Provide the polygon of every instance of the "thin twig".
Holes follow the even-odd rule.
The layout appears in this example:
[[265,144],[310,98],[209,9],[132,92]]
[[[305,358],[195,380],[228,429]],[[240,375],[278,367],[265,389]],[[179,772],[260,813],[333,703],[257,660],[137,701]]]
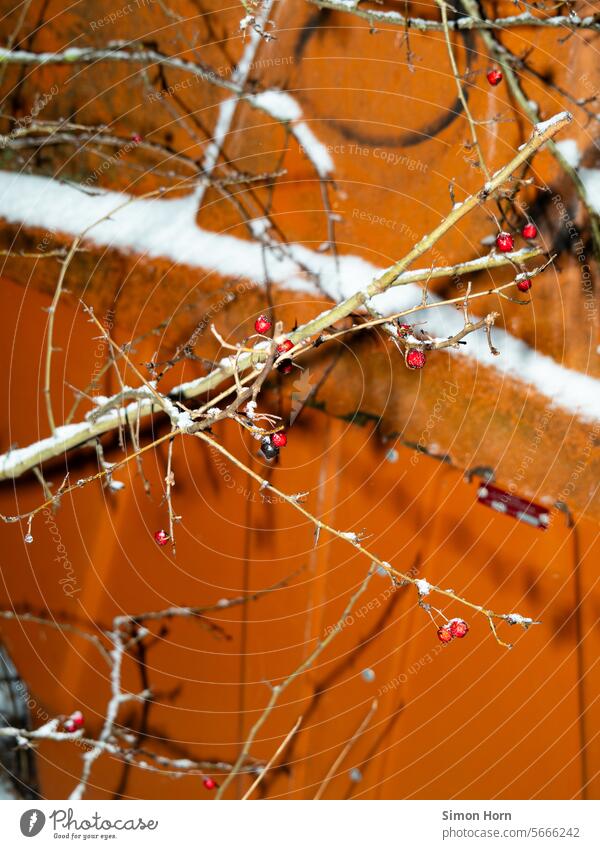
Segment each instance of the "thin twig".
[[82,629],[69,623],[62,623],[55,620],[36,615],[26,612],[21,613],[13,611],[4,610],[0,610],[0,619],[12,620],[40,625],[64,632],[74,634],[91,643],[100,653],[109,665],[111,661],[110,655],[98,637],[89,633]]
[[[284,492],[265,479],[244,463],[208,434],[199,431],[194,435],[223,455],[257,482],[261,488],[269,490],[307,518],[319,531],[323,530],[351,545],[371,562],[377,564],[393,578],[404,584],[410,583],[416,587],[419,593],[419,600],[423,600],[422,593],[423,581],[410,574],[397,570],[361,544],[360,538],[356,533],[338,530],[317,517],[304,507],[297,495],[290,495]],[[444,596],[468,607],[486,618],[498,643],[507,648],[512,648],[511,644],[504,642],[497,634],[493,620],[502,620],[514,625],[514,614],[499,614],[484,606],[470,601],[451,590],[427,582],[427,594],[433,592]],[[530,619],[519,618],[519,624],[526,628],[535,623]]]
[[250,787],[243,796],[241,800],[247,800],[258,786],[267,773],[297,731],[302,721],[303,717],[299,716],[291,730],[288,733]]
[[[524,93],[519,79],[512,66],[512,54],[502,45],[498,42],[494,34],[486,29],[481,29],[481,36],[488,50],[502,68],[508,86],[518,104],[530,121],[535,125],[540,119],[539,108]],[[596,255],[600,261],[600,219],[589,197],[585,186],[576,168],[568,161],[559,148],[553,141],[549,140],[548,149],[572,182],[578,194],[588,213]],[[464,7],[474,21],[481,21],[481,16],[477,0],[465,0]],[[600,20],[596,19],[594,23],[594,28],[600,30]]]
[[171,491],[175,483],[174,475],[172,465],[173,448],[175,436],[174,434],[168,444],[168,452],[167,467],[165,481],[166,489],[165,496],[168,508],[169,524],[169,533],[173,556],[176,556],[176,548],[174,528],[175,520],[179,518],[175,516],[173,508]]
[[[125,422],[125,410],[121,408],[115,409],[110,398],[110,404],[103,411],[114,410],[112,416],[104,415],[100,419],[97,412],[78,424],[77,428],[50,440],[42,440],[31,445],[26,449],[17,449],[0,456],[0,480],[19,477],[32,468],[54,457],[58,457],[100,435],[110,431]],[[391,285],[408,285],[430,277],[436,279],[448,276],[460,276],[523,261],[541,254],[541,248],[524,248],[511,254],[492,254],[452,266],[429,269],[405,270]],[[209,392],[233,374],[233,367],[223,362],[208,375],[174,389],[171,394],[175,397],[183,396],[190,399]],[[255,349],[253,353],[238,359],[238,370],[244,370],[266,357],[265,351]],[[129,411],[130,416],[140,419],[152,414],[156,408],[149,399],[140,403],[138,409]],[[301,327],[294,332],[296,354],[299,344],[311,335]],[[219,403],[231,390],[227,389],[224,393],[214,398],[202,408],[201,412]],[[421,305],[395,314],[395,318],[424,309]],[[498,293],[502,287],[487,290],[480,295]],[[255,371],[241,382],[253,380],[259,372]],[[427,304],[427,309],[440,306],[445,302]],[[294,358],[294,350],[285,356]],[[119,349],[118,356],[123,356],[123,351]],[[331,324],[335,321],[332,315]],[[454,303],[450,300],[444,303]]]
[[[466,15],[449,22],[449,28],[456,31],[517,29],[523,27],[541,27],[568,31],[585,30],[600,31],[600,22],[594,14],[581,18],[576,14],[565,16],[538,17],[528,12],[517,15],[493,19],[483,19],[479,16]],[[307,0],[319,8],[333,10],[358,17],[368,22],[372,28],[376,23],[422,32],[435,31],[443,31],[443,22],[433,19],[407,17],[398,12],[359,7],[359,2],[351,4],[346,0]]]
[[357,600],[365,590],[374,572],[370,570],[358,589],[351,596],[341,616],[328,634],[318,642],[315,648],[301,664],[286,678],[279,684],[272,686],[269,701],[258,719],[251,729],[232,770],[218,789],[216,798],[221,799],[229,785],[239,772],[248,755],[258,733],[271,714],[283,692],[307,669],[308,669],[341,630],[345,619],[351,612]]
[[345,759],[357,740],[363,733],[369,724],[378,707],[378,700],[374,699],[369,710],[352,736],[333,763],[327,773],[315,795],[313,800],[318,800],[322,797],[330,782],[335,775],[340,765]]
[[446,0],[435,0],[441,11],[446,44],[449,56],[452,71],[455,81],[459,98],[469,125],[472,143],[477,153],[480,167],[487,181],[490,175],[481,150],[474,121],[470,111],[467,98],[464,92],[450,37],[448,21]]

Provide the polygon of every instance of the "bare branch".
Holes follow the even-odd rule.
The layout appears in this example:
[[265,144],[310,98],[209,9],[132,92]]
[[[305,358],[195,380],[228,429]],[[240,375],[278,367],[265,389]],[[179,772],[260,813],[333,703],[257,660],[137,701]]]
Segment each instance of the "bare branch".
[[[54,436],[39,441],[23,449],[15,448],[0,456],[0,479],[17,478],[34,467],[52,458],[61,456],[126,423],[144,418],[159,410],[143,387],[130,392],[139,402],[125,407],[113,404],[114,398],[107,401],[102,414],[95,411],[82,422],[58,428]],[[509,254],[492,254],[452,266],[426,269],[405,270],[390,285],[406,285],[430,278],[437,279],[448,276],[460,276],[523,261],[541,254],[541,248],[526,248]],[[226,358],[210,374],[174,388],[171,393],[172,398],[192,398],[210,392],[228,379],[234,372],[233,362]],[[238,372],[245,371],[266,357],[265,351],[255,347],[252,353],[244,354],[237,359]],[[299,344],[312,335],[309,329],[306,333],[304,327],[300,327],[293,333],[294,349],[286,355],[292,357],[300,351]],[[226,397],[228,391],[222,396],[217,396],[201,409],[205,410],[219,403],[222,397]],[[409,315],[424,307],[420,306],[395,315]],[[326,322],[326,326],[335,322],[332,310],[324,313],[332,318]],[[490,294],[500,290],[490,289],[484,294]],[[428,309],[439,305],[434,303],[426,305]],[[249,379],[255,378],[258,373],[253,371]],[[118,357],[124,353],[119,350]]]
[[371,569],[358,589],[351,596],[341,616],[327,636],[318,641],[317,645],[304,661],[286,678],[279,684],[272,687],[269,700],[260,717],[252,727],[236,761],[233,768],[224,781],[218,791],[217,798],[222,798],[227,788],[239,772],[250,751],[258,733],[272,712],[283,692],[307,669],[311,667],[314,662],[339,632],[342,628],[344,621],[352,610],[357,600],[366,589],[373,573]]
[[[600,22],[597,15],[592,15],[581,18],[576,14],[565,16],[538,17],[528,12],[519,15],[494,19],[486,19],[469,15],[449,21],[449,29],[458,31],[515,29],[523,27],[541,27],[567,31],[584,30],[600,31]],[[398,12],[364,8],[357,2],[352,5],[345,0],[307,0],[320,8],[334,10],[358,17],[368,22],[372,27],[376,24],[386,24],[396,27],[408,28],[419,32],[444,31],[443,22],[434,19],[414,18],[407,17]]]

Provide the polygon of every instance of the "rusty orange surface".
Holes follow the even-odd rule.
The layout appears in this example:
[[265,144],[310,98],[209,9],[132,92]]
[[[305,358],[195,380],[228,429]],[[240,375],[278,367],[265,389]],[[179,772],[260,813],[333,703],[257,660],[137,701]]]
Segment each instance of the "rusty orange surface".
[[[476,503],[476,487],[452,468],[399,445],[397,460],[370,424],[360,427],[305,409],[293,430],[293,441],[273,479],[287,491],[311,488],[309,506],[339,529],[369,529],[369,546],[390,562],[501,610],[516,610],[543,620],[526,634],[503,627],[516,644],[510,653],[496,645],[483,618],[473,617],[468,639],[441,651],[428,616],[416,606],[412,588],[391,590],[390,579],[374,576],[351,621],[315,666],[288,691],[259,736],[253,755],[267,759],[301,714],[304,720],[281,765],[262,789],[269,797],[310,798],[377,697],[379,709],[328,788],[325,797],[452,798],[572,797],[581,794],[582,768],[588,796],[598,796],[598,650],[597,525],[585,519],[569,530],[563,513],[555,513],[547,533],[523,526]],[[65,595],[64,573],[46,520],[33,523],[34,544],[25,545],[18,525],[3,528],[2,607],[43,611],[75,623],[109,625],[113,616],[182,604],[203,604],[266,587],[301,568],[285,589],[213,618],[230,636],[220,640],[194,622],[173,620],[147,651],[148,682],[158,696],[149,711],[144,744],[161,754],[231,759],[268,696],[266,683],[288,675],[337,619],[368,565],[349,545],[323,537],[314,549],[312,526],[284,505],[264,502],[253,484],[228,463],[222,465],[199,445],[184,443],[176,450],[176,508],[182,515],[176,560],[153,543],[152,532],[166,521],[160,494],[165,455],[161,450],[144,463],[153,491],[148,499],[132,466],[120,475],[127,488],[116,495],[92,486],[65,498],[54,519],[76,577]],[[83,707],[90,731],[97,734],[109,694],[107,671],[92,645],[34,624],[2,623],[2,638],[31,687],[34,721]],[[6,324],[18,332],[2,335],[3,361],[11,364],[2,437],[24,444],[36,420],[22,412],[35,409],[44,329],[43,296],[7,285]],[[175,779],[125,767],[108,755],[94,766],[90,797],[206,797],[198,778]],[[70,792],[81,765],[76,745],[43,743],[38,751],[43,793],[57,799]],[[64,309],[61,332],[68,341],[68,381],[82,381],[89,367],[90,329]],[[40,486],[32,479],[16,488],[2,487],[2,513],[40,503]],[[230,427],[224,443],[257,464],[251,447]],[[133,693],[144,687],[133,659],[126,664],[124,682]],[[138,729],[141,708],[123,706],[120,721]],[[79,476],[94,470],[91,457],[72,471]],[[348,770],[357,767],[364,777],[353,784]],[[244,777],[234,791],[237,796],[249,783]],[[361,676],[366,668],[376,673],[372,682]]]
[[[310,490],[309,507],[339,529],[366,529],[370,548],[390,562],[505,612],[515,610],[542,620],[526,634],[504,626],[517,645],[510,653],[496,646],[485,620],[474,616],[468,638],[441,651],[433,626],[409,587],[391,591],[389,579],[374,575],[352,618],[314,668],[291,687],[262,730],[253,756],[267,760],[301,714],[303,724],[261,792],[270,798],[311,798],[377,698],[377,710],[324,793],[326,798],[599,798],[599,641],[597,449],[594,428],[556,409],[517,382],[500,382],[495,372],[439,352],[421,375],[406,371],[385,341],[365,337],[347,350],[296,423],[274,479],[286,491]],[[25,545],[22,526],[2,526],[0,606],[45,612],[74,623],[109,625],[114,616],[182,604],[204,604],[263,589],[300,569],[285,588],[213,618],[229,637],[220,639],[194,621],[171,621],[147,650],[148,682],[133,659],[126,662],[125,684],[134,693],[149,685],[157,695],[146,716],[136,704],[122,707],[121,722],[140,731],[145,746],[163,755],[232,760],[269,697],[267,682],[287,676],[334,623],[369,566],[351,547],[322,535],[315,548],[311,525],[281,503],[266,503],[242,473],[190,440],[177,446],[175,502],[181,516],[176,559],[153,543],[152,532],[166,523],[162,492],[166,455],[162,447],[144,460],[152,494],[148,499],[132,464],[121,476],[127,488],[116,495],[92,485],[64,499],[54,519],[74,570],[76,592],[69,597],[47,522],[34,523],[34,545]],[[451,207],[448,185],[455,176],[457,197],[478,186],[479,174],[464,163],[466,124],[451,117],[455,94],[441,35],[411,33],[411,48],[420,61],[412,74],[398,32],[377,32],[336,13],[319,17],[307,3],[277,4],[278,40],[261,46],[258,81],[293,92],[335,158],[337,192],[331,193],[339,251],[356,254],[383,268],[399,257]],[[52,389],[61,419],[74,402],[70,386],[86,386],[94,370],[94,332],[75,305],[82,294],[101,316],[114,309],[115,337],[121,342],[148,331],[182,305],[160,336],[139,344],[139,361],[172,353],[206,311],[237,283],[166,262],[87,248],[71,265],[57,323]],[[221,95],[202,85],[179,90],[179,109],[196,117],[197,144],[167,107],[143,100],[134,67],[99,63],[72,76],[71,68],[6,69],[5,86],[16,87],[18,109],[26,116],[36,94],[60,82],[62,94],[47,106],[46,118],[75,112],[83,123],[111,122],[124,139],[134,131],[197,159],[213,129]],[[55,261],[8,260],[4,266],[0,447],[47,436],[41,376],[47,309],[58,275]],[[98,734],[109,696],[107,669],[93,647],[80,639],[31,624],[1,622],[0,634],[31,689],[33,722],[82,707],[91,733]],[[242,105],[225,151],[228,160],[249,171],[287,168],[273,195],[273,215],[286,238],[317,248],[327,234],[320,186],[306,160],[278,126]],[[597,327],[589,328],[577,264],[564,258],[537,283],[531,309],[501,302],[501,325],[570,368],[597,375]],[[193,22],[176,25],[145,9],[118,22],[110,38],[152,37],[166,53],[193,31],[203,45],[203,59],[228,74],[243,46],[234,30],[240,11],[211,1],[201,13],[192,2],[180,6]],[[104,756],[94,766],[89,798],[208,798],[198,778],[157,775]],[[498,482],[553,508],[547,533],[520,525],[477,504],[475,483],[463,473],[477,467],[493,468]],[[42,791],[48,798],[65,798],[80,775],[81,753],[76,745],[44,743],[37,749]],[[82,33],[97,46],[108,36],[88,24],[106,14],[105,4],[91,1],[36,32],[27,43],[34,50],[54,49]],[[535,62],[565,84],[590,69],[574,38],[557,49],[554,34],[536,32]],[[478,212],[423,260],[451,263],[477,255],[494,224]],[[80,179],[99,165],[93,153],[50,148],[30,163],[34,172]],[[141,194],[157,185],[143,153],[100,176],[97,185]],[[511,114],[507,91],[486,89],[485,57],[475,54],[471,106],[478,115]],[[246,334],[266,297],[257,287],[218,314],[224,334]],[[276,315],[289,326],[323,310],[326,298],[275,290]],[[503,163],[523,140],[524,125],[508,121],[483,136],[492,169]],[[207,228],[248,238],[229,204],[210,191],[197,222]],[[43,498],[38,482],[30,477],[0,487],[1,513],[27,510]],[[570,191],[546,153],[535,159],[535,181],[565,195]],[[547,249],[562,238],[548,205],[531,196]],[[4,225],[3,244],[35,249],[44,233]],[[223,442],[256,467],[255,445],[225,426]],[[288,414],[291,386],[273,381],[268,404]],[[530,94],[546,112],[564,108],[547,88],[532,82]],[[97,468],[91,450],[72,460],[71,473],[84,476]],[[574,528],[553,503],[570,483]],[[243,192],[249,209],[260,210],[265,189]],[[314,378],[322,377],[331,360],[318,356],[309,363]],[[169,379],[175,382],[202,373],[189,362]],[[214,357],[217,345],[203,336],[196,353]],[[65,467],[57,461],[47,472],[58,485]],[[18,171],[23,165],[5,152],[2,167]],[[230,790],[238,798],[250,784],[244,776]],[[588,149],[588,132],[579,125],[572,133]],[[439,294],[456,294],[444,280],[433,288]],[[60,3],[50,2],[45,17],[64,11]],[[484,273],[472,281],[482,289],[492,279]],[[444,409],[433,425],[429,418],[438,403]],[[104,388],[108,395],[118,387],[110,375]],[[69,243],[58,231],[53,246]],[[441,115],[449,124],[431,131]],[[183,78],[168,71],[171,86]],[[417,443],[436,459],[415,451]]]
[[[450,210],[450,183],[458,200],[481,184],[481,176],[465,146],[467,126],[457,109],[442,33],[411,33],[411,51],[420,60],[411,72],[405,45],[397,30],[381,27],[371,34],[366,23],[336,12],[319,11],[306,3],[278,3],[273,13],[278,39],[261,44],[250,78],[253,85],[284,89],[295,96],[314,133],[328,146],[335,163],[335,185],[329,191],[339,252],[359,255],[380,267],[388,267]],[[361,413],[383,420],[383,430],[413,445],[421,440],[445,379],[459,386],[458,403],[449,405],[436,433],[423,447],[432,455],[446,457],[458,468],[492,467],[500,484],[509,486],[517,474],[523,496],[566,501],[573,511],[599,519],[597,429],[558,408],[547,418],[548,400],[515,380],[501,380],[493,369],[441,352],[430,359],[427,382],[406,371],[383,345],[370,350],[357,383],[354,354],[342,357],[324,403],[335,414]],[[218,104],[230,93],[205,85],[183,85],[190,78],[169,67],[162,82],[155,67],[145,90],[136,65],[102,62],[73,69],[64,66],[30,69],[22,79],[18,67],[8,66],[4,81],[16,113],[27,117],[39,92],[61,87],[44,109],[44,118],[75,113],[86,124],[108,123],[125,141],[138,131],[149,144],[163,145],[197,161],[216,121]],[[151,260],[90,247],[75,258],[67,277],[68,288],[103,312],[114,309],[116,326],[129,335],[171,319],[162,339],[165,356],[190,333],[197,319],[239,283],[156,259]],[[241,103],[224,147],[220,174],[229,166],[253,173],[286,168],[274,191],[254,186],[235,192],[250,217],[256,217],[271,202],[271,219],[284,238],[316,249],[328,235],[321,187],[306,156],[275,121]],[[582,291],[581,264],[565,255],[535,283],[532,305],[524,308],[505,301],[473,301],[473,312],[500,311],[499,325],[566,367],[598,376],[597,298],[593,289]],[[159,9],[142,8],[111,25],[111,36],[140,39],[151,33],[158,49],[194,60],[194,38],[203,44],[203,60],[228,80],[245,44],[236,32],[238,8],[225,9],[215,0],[201,9],[183,2],[180,12],[188,23],[163,20]],[[107,169],[89,146],[74,155],[71,147],[49,146],[30,161],[5,150],[4,167],[77,180],[95,174],[94,185],[140,194],[159,186],[166,166],[161,156],[144,149],[129,151]],[[473,114],[503,120],[481,127],[482,146],[491,171],[503,164],[528,134],[525,121],[508,119],[514,114],[506,85],[492,90],[485,81],[486,58],[473,34],[463,34],[454,44],[461,69],[470,60],[468,93]],[[568,238],[551,198],[559,194],[573,214],[578,233],[585,235],[585,225],[570,201],[572,190],[548,153],[542,151],[533,162],[535,184],[552,191],[524,191],[546,249],[564,248]],[[521,30],[507,35],[515,51],[535,38],[536,49],[529,60],[541,75],[552,72],[554,83],[568,87],[592,72],[589,50],[577,49],[579,35],[558,46],[555,32]],[[83,29],[96,47],[108,37],[105,25],[90,27],[107,13],[103,3],[92,3],[60,16],[61,26],[45,25],[30,37],[32,50],[55,49]],[[480,240],[494,231],[494,222],[483,209],[466,218],[419,263],[450,264],[481,253]],[[210,189],[197,222],[210,230],[249,238],[238,208]],[[250,326],[248,317],[265,305],[264,291],[247,289],[218,314],[221,330],[235,334]],[[11,279],[50,292],[55,288],[56,263],[7,259],[4,269]],[[286,325],[307,318],[324,304],[318,297],[276,290],[271,294]],[[555,91],[530,75],[526,89],[545,115],[565,107]],[[5,244],[34,250],[46,234],[13,226],[5,228]],[[578,141],[586,163],[594,163],[590,132],[578,119],[567,134]],[[518,470],[539,426],[544,432],[545,451],[535,451],[524,477]],[[475,275],[475,290],[510,280],[509,270]],[[431,287],[438,295],[455,296],[455,283],[443,279]],[[198,353],[210,356],[217,350],[211,339],[201,338]],[[574,488],[569,479],[583,456],[585,466]],[[59,230],[51,239],[55,247],[69,242]],[[427,14],[427,5],[409,4],[414,14]]]

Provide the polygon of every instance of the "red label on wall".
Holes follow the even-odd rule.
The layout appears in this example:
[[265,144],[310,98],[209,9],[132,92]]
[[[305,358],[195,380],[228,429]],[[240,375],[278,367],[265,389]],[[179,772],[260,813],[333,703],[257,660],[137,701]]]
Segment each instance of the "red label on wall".
[[491,484],[487,483],[479,486],[477,495],[480,503],[484,504],[494,510],[541,529],[546,529],[549,524],[550,515],[547,509],[539,505],[527,501],[515,495],[505,491]]

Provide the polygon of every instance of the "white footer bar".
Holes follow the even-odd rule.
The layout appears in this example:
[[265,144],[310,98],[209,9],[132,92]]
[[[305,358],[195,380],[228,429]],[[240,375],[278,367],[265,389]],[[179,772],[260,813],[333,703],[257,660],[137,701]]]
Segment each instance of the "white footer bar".
[[328,801],[218,802],[212,801],[162,801],[0,802],[0,845],[40,847],[70,843],[170,849],[181,846],[207,847],[211,849],[334,849],[405,849],[436,849],[440,847],[492,847],[511,849],[542,847],[597,849],[600,845],[600,804],[596,801],[483,801],[461,802],[433,801]]

